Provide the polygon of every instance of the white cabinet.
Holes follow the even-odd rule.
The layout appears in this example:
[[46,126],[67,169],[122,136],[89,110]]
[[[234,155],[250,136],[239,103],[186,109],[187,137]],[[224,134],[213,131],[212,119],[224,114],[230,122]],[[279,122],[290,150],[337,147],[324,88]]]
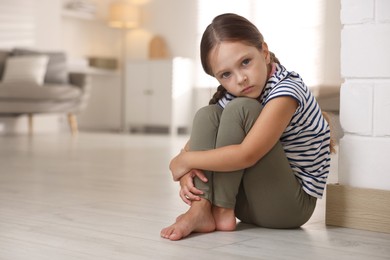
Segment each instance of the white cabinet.
[[172,59],[156,60],[134,61],[128,62],[126,68],[126,100],[125,105],[126,113],[126,128],[132,131],[149,131],[168,132],[175,134],[179,132],[188,130],[191,120],[191,113],[192,101],[191,97],[192,81],[192,63],[190,59],[177,57]]

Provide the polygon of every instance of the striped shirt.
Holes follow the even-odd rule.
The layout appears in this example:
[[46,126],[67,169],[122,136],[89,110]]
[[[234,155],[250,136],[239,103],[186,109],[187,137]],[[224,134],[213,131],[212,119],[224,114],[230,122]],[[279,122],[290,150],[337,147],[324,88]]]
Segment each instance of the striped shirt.
[[[280,139],[284,149],[286,156],[295,175],[302,186],[303,190],[310,195],[317,198],[322,198],[329,172],[330,162],[330,131],[329,126],[322,114],[319,106],[316,100],[299,75],[295,72],[288,72],[282,65],[276,64],[276,71],[269,79],[259,98],[260,103],[264,106],[272,99],[283,96],[289,96],[295,99],[298,103],[298,107],[293,116],[289,124],[283,133]],[[223,109],[235,96],[228,93],[217,102]]]

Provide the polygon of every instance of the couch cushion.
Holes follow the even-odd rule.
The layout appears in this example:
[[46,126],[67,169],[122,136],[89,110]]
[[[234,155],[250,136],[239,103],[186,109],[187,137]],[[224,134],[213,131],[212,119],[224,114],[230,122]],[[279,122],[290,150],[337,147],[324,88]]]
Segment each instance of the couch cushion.
[[47,55],[49,58],[47,69],[45,76],[44,83],[63,84],[68,84],[68,75],[67,68],[66,57],[65,53],[61,52],[42,52],[26,49],[19,48],[15,48],[13,51],[13,55]]
[[6,60],[10,54],[10,52],[5,50],[0,50],[0,81],[1,81],[3,74],[4,69],[6,61]]
[[42,85],[44,80],[45,73],[47,68],[48,58],[47,56],[40,55],[26,56],[16,56],[7,58],[2,81],[4,83],[30,83],[38,85]]
[[47,100],[58,101],[62,101],[79,98],[83,94],[80,88],[72,86],[57,85],[53,84],[41,86],[38,86],[34,84],[27,84],[5,83],[0,83],[0,100],[22,100],[31,101],[35,100],[38,101]]

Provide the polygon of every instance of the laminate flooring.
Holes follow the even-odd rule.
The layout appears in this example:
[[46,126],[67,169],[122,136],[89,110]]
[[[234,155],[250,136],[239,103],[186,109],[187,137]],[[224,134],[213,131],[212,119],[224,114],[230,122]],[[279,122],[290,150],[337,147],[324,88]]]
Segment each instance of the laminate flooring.
[[[162,228],[173,223],[175,217],[188,209],[178,196],[178,185],[172,181],[168,168],[170,158],[177,153],[186,141],[186,137],[82,133],[73,138],[67,134],[24,136],[0,136],[0,260],[72,259],[257,259],[390,259],[390,234],[370,232],[324,225],[326,200],[319,201],[316,211],[310,221],[299,229],[291,230],[273,230],[242,224],[233,232],[217,232],[206,234],[194,234],[185,239],[175,242],[160,238],[159,233]],[[330,181],[337,181],[337,158],[334,158]]]

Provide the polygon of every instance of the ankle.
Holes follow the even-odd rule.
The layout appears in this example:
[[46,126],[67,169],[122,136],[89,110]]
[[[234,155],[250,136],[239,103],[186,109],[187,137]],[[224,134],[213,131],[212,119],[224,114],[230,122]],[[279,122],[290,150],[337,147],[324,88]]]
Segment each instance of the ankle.
[[213,205],[213,211],[217,212],[215,213],[227,214],[231,213],[234,214],[234,209],[230,208],[226,208]]
[[193,201],[191,207],[191,208],[195,207],[196,208],[200,207],[201,208],[208,208],[211,212],[212,206],[212,205],[210,201],[206,199],[202,198],[201,199],[197,201]]
[[212,210],[213,215],[216,225],[216,229],[220,231],[234,231],[236,228],[236,220],[235,216],[234,209],[229,208],[225,208],[214,206],[213,205]]

